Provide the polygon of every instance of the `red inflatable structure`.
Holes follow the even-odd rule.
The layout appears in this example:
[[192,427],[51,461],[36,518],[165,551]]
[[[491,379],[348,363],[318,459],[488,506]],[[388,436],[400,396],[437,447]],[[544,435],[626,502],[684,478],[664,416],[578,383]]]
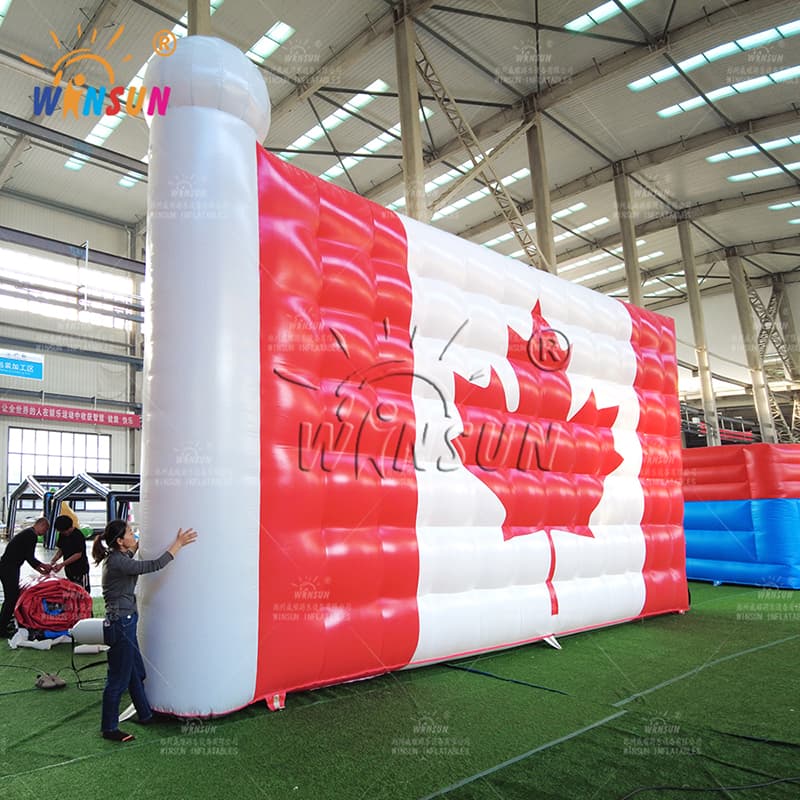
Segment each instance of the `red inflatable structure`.
[[686,541],[687,545],[687,575],[693,579],[784,588],[800,589],[800,444],[754,444],[687,449],[683,451]]
[[[164,575],[142,577],[143,645],[151,662],[148,694],[160,709],[190,715],[223,713],[262,698],[279,708],[287,693],[686,608],[675,334],[670,320],[597,294],[385,209],[283,162],[261,148],[270,116],[264,81],[242,53],[218,40],[190,36],[148,72],[147,85],[171,85],[170,111],[152,120],[148,252],[149,298],[143,443],[143,553],[156,556],[178,526],[199,528],[201,539]],[[224,631],[225,647],[210,647],[208,631]]]
[[80,620],[92,616],[92,597],[81,587],[64,578],[48,577],[32,583],[22,590],[15,606],[15,616],[19,625],[30,631],[66,632]]

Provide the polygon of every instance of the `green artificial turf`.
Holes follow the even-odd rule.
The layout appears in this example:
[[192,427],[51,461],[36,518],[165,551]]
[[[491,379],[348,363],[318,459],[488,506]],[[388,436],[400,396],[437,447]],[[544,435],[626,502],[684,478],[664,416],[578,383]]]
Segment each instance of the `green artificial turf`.
[[[114,795],[115,800],[149,798],[260,798],[406,800],[421,798],[533,800],[540,798],[800,798],[800,783],[773,781],[800,776],[800,593],[693,583],[693,607],[687,614],[665,616],[563,638],[561,652],[539,643],[517,649],[289,696],[286,711],[271,714],[262,703],[219,719],[128,728],[137,740],[123,745],[103,741],[98,734],[103,665],[80,671],[82,688],[70,668],[70,648],[64,644],[47,652],[0,649],[0,797],[20,800],[56,796],[63,800]],[[59,672],[69,682],[66,689],[47,692],[32,688],[38,671]],[[78,665],[98,660],[98,656],[75,656]]]

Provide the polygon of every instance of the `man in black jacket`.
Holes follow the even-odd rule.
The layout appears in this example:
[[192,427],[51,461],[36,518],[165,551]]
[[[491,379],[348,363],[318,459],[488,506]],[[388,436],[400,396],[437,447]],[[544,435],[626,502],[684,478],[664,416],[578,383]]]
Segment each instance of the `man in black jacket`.
[[21,566],[26,561],[41,574],[46,575],[51,571],[50,565],[40,562],[34,555],[38,537],[45,535],[49,529],[49,521],[43,517],[36,520],[32,526],[21,531],[10,540],[0,560],[0,580],[3,588],[4,600],[0,614],[0,638],[9,638],[14,635],[16,627],[13,621],[14,610],[19,594],[19,581]]

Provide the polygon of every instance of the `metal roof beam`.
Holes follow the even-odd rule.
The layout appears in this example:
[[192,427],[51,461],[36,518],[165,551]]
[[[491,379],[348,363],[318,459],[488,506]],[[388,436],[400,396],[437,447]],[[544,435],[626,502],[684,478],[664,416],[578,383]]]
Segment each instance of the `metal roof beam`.
[[[86,253],[85,247],[81,245],[75,245],[0,225],[0,241],[40,250],[61,256],[83,259]],[[88,253],[88,259],[90,263],[134,273],[144,275],[145,263],[89,248]]]
[[[790,111],[763,117],[745,120],[730,127],[724,126],[697,135],[672,142],[641,153],[635,153],[620,162],[625,173],[629,174],[650,167],[666,163],[672,160],[713,146],[733,137],[762,132],[800,120],[800,107]],[[552,201],[571,197],[580,192],[611,182],[613,178],[613,166],[607,166],[578,177],[551,190]]]
[[[340,71],[362,59],[371,47],[391,37],[394,33],[396,9],[393,8],[383,14],[374,22],[360,32],[330,59],[325,62],[311,75],[272,108],[272,117],[273,123],[288,114],[325,84],[333,72]],[[415,17],[427,11],[435,0],[416,0],[408,3],[405,14]],[[403,15],[402,6],[407,4],[402,2],[396,12]]]
[[148,166],[141,161],[111,150],[91,144],[85,141],[0,110],[0,127],[27,135],[32,139],[43,141],[53,145],[84,154],[94,160],[110,164],[125,172],[132,171],[146,178],[148,171]]
[[[550,87],[539,93],[533,93],[515,102],[511,109],[501,111],[472,126],[477,138],[481,140],[497,134],[512,124],[519,124],[526,108],[535,108],[540,111],[549,108],[581,91],[586,89],[616,73],[634,66],[650,57],[700,33],[706,33],[714,27],[738,18],[741,11],[754,13],[777,4],[785,4],[783,0],[740,0],[703,15],[670,33],[658,42],[656,47],[634,47],[603,62],[596,62],[590,67],[574,75],[568,80]],[[456,137],[438,148],[435,157],[428,162],[428,167],[462,150],[460,142]],[[402,184],[402,174],[397,174],[375,185],[365,196],[371,199]]]
[[102,215],[90,210],[84,209],[53,200],[8,189],[1,189],[0,198],[9,198],[17,201],[41,206],[45,208],[72,215],[89,221],[98,222],[125,230],[130,229],[136,223]]
[[[798,248],[797,256],[800,260],[800,235],[794,236],[741,244],[734,247],[724,247],[704,252],[695,256],[696,263],[709,263],[725,261],[729,251],[734,250],[741,257],[772,253],[787,248]],[[684,269],[682,260],[678,260],[647,270],[642,270],[642,279],[644,281]],[[623,280],[617,280],[612,282],[588,287],[594,290],[607,294],[614,291],[627,288],[627,282]],[[753,279],[757,283],[759,279]]]
[[[691,221],[737,209],[796,197],[798,192],[797,187],[793,186],[753,193],[748,195],[741,194],[700,204],[663,215],[635,225],[636,237],[672,228],[678,224],[678,217]],[[559,262],[563,263],[596,250],[618,245],[622,234],[617,232],[598,240],[592,244],[587,244],[559,254]]]

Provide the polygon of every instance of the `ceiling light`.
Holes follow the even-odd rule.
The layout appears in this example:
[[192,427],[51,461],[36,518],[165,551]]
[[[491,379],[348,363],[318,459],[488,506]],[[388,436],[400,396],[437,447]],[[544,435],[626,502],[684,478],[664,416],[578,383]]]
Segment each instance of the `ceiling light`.
[[[741,94],[790,80],[800,77],[800,64],[777,72],[740,82],[731,86],[724,86],[706,93],[709,100],[714,100],[734,94]],[[703,98],[698,96],[660,110],[656,113],[663,118],[668,118],[692,109],[702,106],[705,102]]]
[[800,34],[800,20],[796,20],[780,26],[767,29],[730,42],[725,43],[683,60],[678,63],[680,70],[670,67],[650,74],[628,84],[628,88],[632,91],[642,91],[669,80],[679,75],[681,71],[685,73],[731,55],[764,46],[768,43]]

